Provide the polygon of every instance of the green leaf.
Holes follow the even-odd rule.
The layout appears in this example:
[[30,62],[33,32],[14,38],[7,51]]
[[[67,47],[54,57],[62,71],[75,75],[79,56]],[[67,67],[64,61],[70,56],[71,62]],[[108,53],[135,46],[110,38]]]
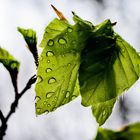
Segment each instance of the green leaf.
[[35,60],[36,66],[38,66],[38,58],[37,45],[37,41],[36,32],[34,30],[30,29],[26,29],[18,27],[18,31],[22,34],[27,44],[28,49],[29,49],[33,56]]
[[[94,104],[92,103],[97,103],[106,101],[116,97],[114,85],[112,84],[115,84],[115,76],[112,69],[113,69],[113,64],[116,59],[115,53],[117,52],[115,46],[115,39],[112,33],[111,27],[110,26],[112,26],[110,21],[107,22],[103,22],[100,26],[100,28],[96,29],[95,30],[92,34],[88,40],[85,48],[82,53],[82,62],[80,68],[80,82],[82,99],[82,103],[84,106],[88,106]],[[110,33],[108,36],[104,33],[108,32],[108,27],[109,29]],[[108,26],[108,22],[110,22],[110,24],[109,28]],[[102,33],[101,31],[102,28]]]
[[[41,114],[45,112],[49,112],[53,111],[59,107],[69,102],[75,98],[79,95],[79,91],[78,72],[81,61],[81,52],[85,45],[85,43],[92,29],[88,24],[83,23],[80,18],[76,17],[79,20],[75,20],[76,24],[72,26],[65,21],[56,19],[53,20],[46,28],[44,36],[40,46],[44,48],[41,54],[39,61],[39,65],[37,73],[37,81],[35,89],[36,93],[36,112],[37,114]],[[82,25],[85,24],[85,26]]]
[[100,102],[96,104],[93,104],[92,107],[92,112],[96,119],[96,120],[99,124],[100,125],[104,124],[105,122],[111,114],[112,112],[113,106],[114,108],[114,103],[116,102],[116,98],[114,98],[112,99],[104,102]]
[[[87,45],[83,51],[82,52],[82,63],[80,67],[80,75],[79,73],[81,91],[82,101],[82,105],[87,106],[93,106],[92,109],[93,114],[94,114],[99,125],[102,125],[110,115],[112,109],[115,102],[115,98],[133,85],[138,79],[140,75],[140,57],[134,48],[133,48],[117,34],[113,33],[112,24],[108,22],[110,21],[106,21],[102,23],[101,24],[101,25],[96,26],[94,31],[93,33],[88,40]],[[100,110],[104,110],[105,105],[106,107],[106,114],[104,117],[104,113]]]
[[0,61],[9,72],[12,80],[12,82],[15,88],[18,88],[16,87],[17,85],[17,75],[19,71],[19,69],[20,63],[6,50],[0,47]]
[[101,128],[98,129],[98,132],[96,137],[95,140],[139,140],[140,136],[140,124],[139,122],[137,123],[128,125],[123,128],[119,131],[115,131],[107,129]]

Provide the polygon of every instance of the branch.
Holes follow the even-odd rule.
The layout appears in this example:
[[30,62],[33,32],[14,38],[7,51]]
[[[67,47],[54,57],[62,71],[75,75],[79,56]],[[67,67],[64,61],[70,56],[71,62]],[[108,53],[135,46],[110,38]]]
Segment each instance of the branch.
[[0,117],[2,124],[0,128],[0,140],[2,140],[4,135],[5,135],[5,134],[7,127],[7,123],[12,114],[15,113],[17,107],[20,99],[25,92],[29,89],[31,88],[32,84],[34,84],[37,78],[36,79],[36,75],[35,75],[31,77],[27,83],[24,89],[19,93],[15,90],[15,99],[11,105],[10,110],[6,117],[5,118],[3,114],[0,109]]

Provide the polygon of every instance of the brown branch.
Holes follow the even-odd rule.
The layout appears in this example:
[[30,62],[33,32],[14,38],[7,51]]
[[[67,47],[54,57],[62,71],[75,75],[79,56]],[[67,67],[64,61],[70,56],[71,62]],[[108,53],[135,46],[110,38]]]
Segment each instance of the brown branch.
[[17,107],[20,99],[25,92],[29,89],[31,88],[32,84],[34,84],[36,80],[36,75],[35,75],[31,77],[23,90],[22,90],[19,94],[17,90],[15,90],[15,99],[11,105],[10,110],[6,117],[5,118],[1,110],[0,111],[0,119],[2,123],[0,129],[0,140],[2,140],[4,136],[6,133],[7,127],[7,123],[12,114],[15,113]]

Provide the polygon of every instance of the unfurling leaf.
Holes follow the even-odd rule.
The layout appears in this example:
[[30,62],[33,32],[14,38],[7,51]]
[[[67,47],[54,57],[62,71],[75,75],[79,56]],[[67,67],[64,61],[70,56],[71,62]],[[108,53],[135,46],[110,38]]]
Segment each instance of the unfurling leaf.
[[105,122],[112,112],[113,107],[119,95],[121,95],[124,91],[128,89],[137,81],[140,76],[140,57],[136,51],[125,41],[118,35],[114,32],[113,27],[115,23],[111,23],[111,20],[106,20],[97,26],[93,26],[90,22],[83,20],[80,18],[73,12],[75,25],[71,25],[65,20],[61,20],[55,19],[46,27],[43,39],[40,46],[44,49],[43,50],[39,59],[39,65],[37,73],[37,81],[35,89],[36,91],[36,113],[41,114],[45,112],[49,112],[53,111],[59,107],[71,101],[81,93],[83,106],[91,106],[92,112],[100,126]]
[[[99,125],[102,125],[110,115],[117,96],[121,94],[126,90],[130,88],[138,79],[140,76],[140,57],[134,48],[133,48],[125,41],[118,35],[115,33],[111,27],[112,26],[111,22],[110,22],[106,20],[106,21],[95,27],[95,31],[93,33],[90,37],[86,46],[82,53],[82,63],[80,67],[80,75],[79,73],[82,99],[82,104],[85,106],[93,106],[92,109],[93,114],[94,114]],[[106,111],[106,115],[102,115],[104,114],[104,108]]]
[[29,49],[33,56],[35,61],[36,66],[38,66],[38,56],[37,45],[37,41],[36,32],[34,30],[30,29],[25,29],[18,27],[18,31],[22,34],[27,44],[28,49]]
[[10,54],[9,53],[8,51],[0,47],[0,61],[9,72],[11,77],[14,88],[17,90],[17,77],[19,70],[20,63]]
[[97,135],[95,139],[96,140],[139,140],[140,136],[140,124],[139,122],[137,123],[128,125],[124,127],[119,131],[113,131],[108,129],[100,128],[99,127]]
[[69,102],[75,98],[79,95],[79,87],[78,72],[81,60],[81,52],[85,45],[86,40],[92,29],[88,24],[83,23],[83,22],[80,18],[76,17],[76,20],[74,16],[75,23],[77,24],[73,25],[73,26],[62,20],[55,19],[47,26],[41,45],[44,48],[40,57],[39,61],[39,65],[37,73],[37,81],[35,89],[36,91],[36,112],[37,114],[41,114],[45,112],[49,112],[53,111],[60,106],[61,106]]

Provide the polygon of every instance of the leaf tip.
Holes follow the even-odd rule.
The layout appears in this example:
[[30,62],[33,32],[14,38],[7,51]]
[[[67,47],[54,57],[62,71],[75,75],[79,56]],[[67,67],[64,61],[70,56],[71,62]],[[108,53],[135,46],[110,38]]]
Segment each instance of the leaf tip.
[[56,7],[51,4],[51,6],[57,15],[60,19],[61,20],[66,20],[66,19],[63,14],[63,13],[59,11]]

